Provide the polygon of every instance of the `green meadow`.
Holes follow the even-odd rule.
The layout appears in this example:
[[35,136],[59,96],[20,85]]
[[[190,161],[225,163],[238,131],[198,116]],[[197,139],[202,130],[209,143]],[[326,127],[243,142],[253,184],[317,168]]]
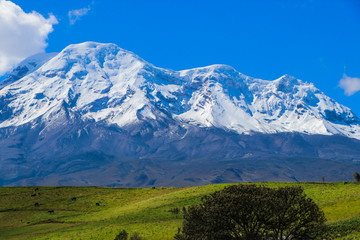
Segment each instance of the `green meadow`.
[[[180,208],[199,203],[202,196],[224,188],[231,184],[216,184],[196,187],[172,188],[116,188],[94,187],[37,187],[0,187],[0,239],[34,239],[38,240],[43,239],[86,239],[113,240],[118,233],[124,229],[131,235],[135,232],[139,233],[142,238],[148,240],[161,240],[172,239],[178,229],[182,224],[182,214],[174,214],[170,210],[174,208]],[[317,203],[326,215],[329,232],[327,239],[336,239],[341,240],[360,239],[360,184],[349,182],[333,183],[256,183],[270,187],[291,186],[301,186],[309,197]]]

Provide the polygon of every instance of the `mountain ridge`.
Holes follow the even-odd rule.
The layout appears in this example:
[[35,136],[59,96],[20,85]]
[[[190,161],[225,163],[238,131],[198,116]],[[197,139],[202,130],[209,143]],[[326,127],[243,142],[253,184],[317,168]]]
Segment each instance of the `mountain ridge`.
[[0,181],[0,185],[56,184],[131,186],[172,185],[200,185],[220,181],[315,180],[321,171],[332,180],[346,179],[360,161],[360,130],[359,119],[351,110],[328,97],[313,85],[287,75],[272,81],[257,79],[243,75],[230,66],[220,64],[180,71],[158,68],[129,51],[123,50],[114,44],[86,43],[71,45],[46,61],[36,64],[37,69],[0,88],[0,173],[3,177]]
[[[325,95],[312,84],[305,83],[289,75],[285,75],[273,81],[260,80],[243,75],[230,66],[217,64],[205,67],[179,71],[168,70],[156,67],[130,52],[122,49],[113,44],[102,44],[90,42],[69,46],[34,71],[18,80],[23,82],[16,81],[0,89],[0,97],[11,94],[23,97],[23,101],[12,100],[12,104],[23,107],[27,103],[32,102],[27,111],[19,108],[20,116],[0,122],[0,127],[23,124],[43,115],[52,108],[59,108],[62,99],[76,111],[81,111],[84,115],[97,121],[106,119],[110,123],[115,123],[121,127],[139,120],[137,116],[139,111],[143,117],[153,119],[164,111],[180,121],[191,122],[206,127],[214,126],[242,133],[258,132],[269,133],[294,131],[309,134],[337,134],[360,139],[360,131],[359,118],[348,108],[339,104]],[[118,110],[129,108],[127,112]],[[126,101],[132,102],[126,106]],[[130,116],[125,120],[124,115]],[[26,90],[24,85],[30,86]],[[4,119],[3,113],[0,118]]]

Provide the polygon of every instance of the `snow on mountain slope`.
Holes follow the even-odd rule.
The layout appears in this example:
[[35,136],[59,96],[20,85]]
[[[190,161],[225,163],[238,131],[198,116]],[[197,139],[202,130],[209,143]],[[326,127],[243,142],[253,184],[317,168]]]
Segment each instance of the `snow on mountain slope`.
[[33,72],[43,65],[45,63],[48,61],[58,53],[41,53],[29,57],[21,62],[4,80],[0,82],[0,89],[21,78]]
[[250,78],[246,81],[254,95],[253,107],[254,117],[262,121],[270,123],[276,129],[280,132],[293,131],[314,134],[338,134],[350,137],[359,138],[359,120],[352,112],[349,108],[341,105],[325,95],[312,84],[306,83],[287,75],[285,75],[278,79],[273,81],[256,80]]
[[214,127],[243,134],[262,133],[297,132],[309,134],[339,135],[360,139],[360,130],[359,119],[348,109],[328,97],[312,85],[286,75],[274,81],[266,81],[248,77],[225,65],[217,65],[181,71],[173,71],[156,67],[136,55],[113,44],[87,43],[71,45],[55,56],[44,57],[35,67],[22,74],[20,67],[16,75],[20,78],[0,87],[0,128],[41,123],[50,127],[54,119],[61,117],[71,118],[78,114],[83,120],[92,120],[122,127],[141,122],[152,121],[164,122],[175,121],[180,125],[187,124],[203,127]]

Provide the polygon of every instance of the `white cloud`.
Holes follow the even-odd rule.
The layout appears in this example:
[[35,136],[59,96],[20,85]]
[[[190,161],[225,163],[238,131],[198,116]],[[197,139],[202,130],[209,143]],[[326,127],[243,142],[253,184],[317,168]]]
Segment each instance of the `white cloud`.
[[352,77],[350,77],[344,74],[342,79],[341,79],[339,83],[339,87],[340,87],[345,90],[344,91],[345,95],[351,96],[352,95],[359,91],[360,91],[360,78]]
[[70,24],[72,25],[77,21],[83,16],[87,15],[90,10],[91,10],[90,6],[89,6],[86,8],[78,9],[69,11],[68,14]]
[[47,45],[48,34],[53,31],[53,25],[58,23],[58,22],[55,16],[51,15],[46,19],[40,14],[34,11],[30,13],[26,13],[17,5],[10,1],[4,0],[0,0],[0,76],[9,71],[15,65],[25,58],[37,53],[44,52]]

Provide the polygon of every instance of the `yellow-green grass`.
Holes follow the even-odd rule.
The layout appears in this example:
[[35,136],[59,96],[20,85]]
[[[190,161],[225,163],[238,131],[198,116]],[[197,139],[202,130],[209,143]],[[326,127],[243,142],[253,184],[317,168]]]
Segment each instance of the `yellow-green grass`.
[[[221,189],[231,184],[215,184],[197,187],[175,188],[132,188],[72,187],[39,187],[39,191],[35,191],[36,187],[6,187],[0,188],[0,239],[97,239],[101,240],[112,239],[124,228],[130,234],[137,232],[145,239],[172,239],[182,223],[181,214],[177,215],[169,212],[170,208],[187,206],[200,203],[202,196]],[[313,199],[324,212],[330,226],[335,226],[334,234],[340,239],[360,239],[360,228],[346,232],[342,226],[352,226],[360,217],[360,183],[335,183],[255,183],[271,187],[290,186],[299,186],[303,187],[307,195]],[[49,213],[48,210],[54,210],[54,213]],[[37,202],[40,206],[34,206]],[[76,200],[71,199],[76,196]]]

